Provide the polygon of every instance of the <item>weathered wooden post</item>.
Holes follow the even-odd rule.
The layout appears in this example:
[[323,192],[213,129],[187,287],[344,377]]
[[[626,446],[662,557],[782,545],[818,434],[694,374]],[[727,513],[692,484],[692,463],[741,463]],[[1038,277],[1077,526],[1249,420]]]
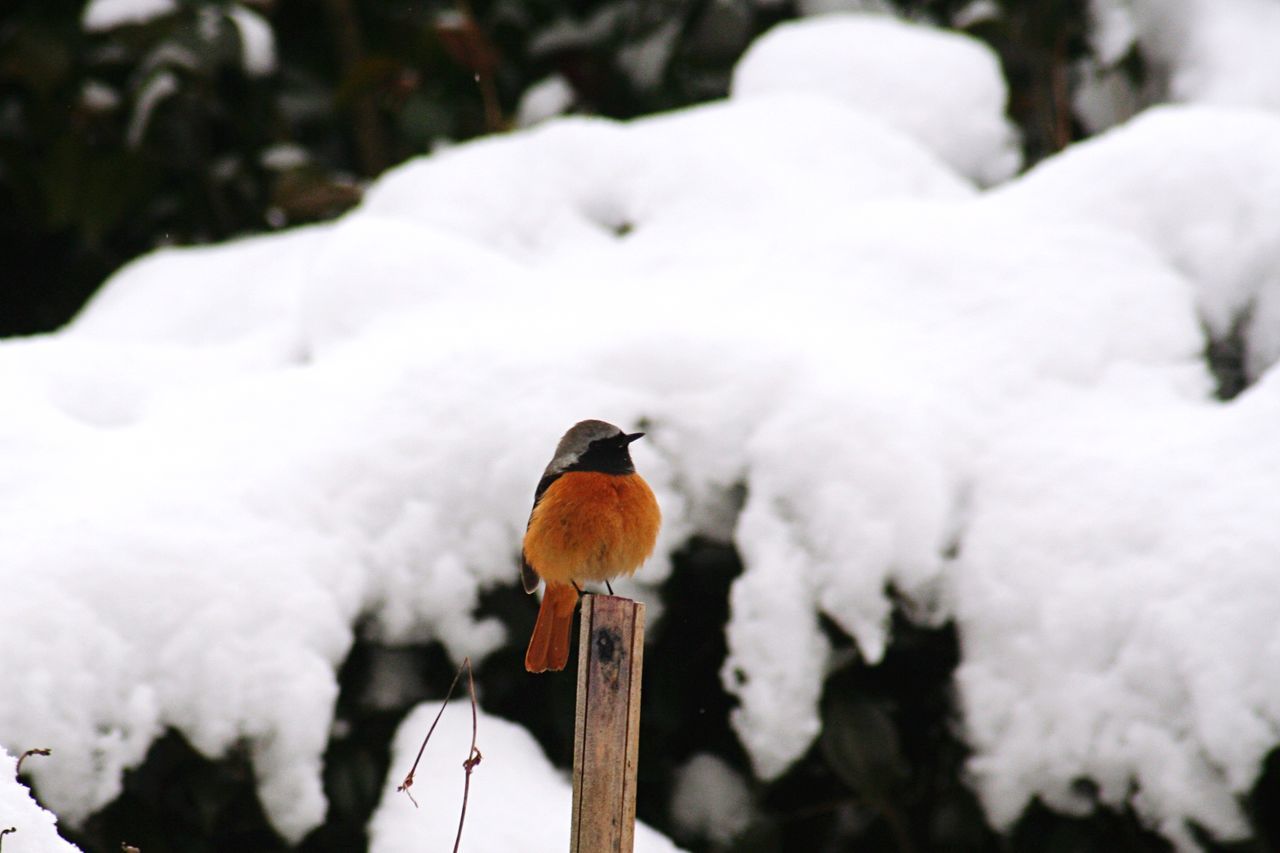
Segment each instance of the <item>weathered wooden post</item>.
[[571,853],[629,853],[633,850],[644,628],[644,604],[614,596],[585,595],[582,601],[573,778]]

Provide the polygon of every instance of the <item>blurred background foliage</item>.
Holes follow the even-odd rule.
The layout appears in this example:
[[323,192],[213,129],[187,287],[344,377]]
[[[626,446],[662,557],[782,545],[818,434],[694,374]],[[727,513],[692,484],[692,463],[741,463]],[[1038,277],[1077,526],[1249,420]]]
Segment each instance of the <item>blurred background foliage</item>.
[[[66,322],[108,275],[125,261],[158,245],[201,243],[333,217],[359,201],[362,184],[394,164],[442,145],[513,126],[526,93],[528,104],[624,118],[724,96],[733,65],[754,37],[779,21],[822,7],[822,0],[314,0],[164,0],[170,11],[144,20],[103,26],[88,19],[84,0],[7,0],[0,9],[0,245],[5,246],[6,274],[0,286],[0,336],[48,331]],[[1086,50],[1083,4],[1068,0],[899,0],[846,0],[845,5],[886,8],[967,30],[998,49],[1012,85],[1010,110],[1022,128],[1031,162],[1075,137],[1067,97],[1071,61]]]
[[[513,127],[532,113],[569,111],[625,118],[724,96],[733,65],[753,38],[774,24],[825,5],[817,0],[382,0],[171,0],[172,10],[139,23],[87,28],[82,0],[7,0],[0,12],[0,244],[6,264],[0,287],[0,336],[52,330],[68,320],[114,268],[157,245],[201,243],[330,218],[358,203],[365,182],[396,163],[446,144]],[[950,679],[960,653],[952,626],[922,627],[899,615],[885,660],[870,667],[834,625],[827,628],[838,653],[822,699],[823,733],[806,756],[777,781],[757,781],[728,723],[733,701],[720,685],[729,586],[742,568],[731,546],[695,540],[682,550],[663,593],[666,614],[650,631],[640,766],[639,816],[695,852],[774,853],[785,851],[1146,851],[1168,849],[1131,814],[1105,811],[1069,818],[1036,803],[1010,832],[997,836],[964,780],[965,749],[957,731]],[[257,803],[247,752],[209,760],[171,732],[127,778],[124,795],[81,828],[63,830],[87,851],[117,851],[124,840],[144,850],[284,850]],[[342,691],[325,770],[330,816],[300,847],[307,851],[359,850],[388,769],[388,743],[397,723],[415,702],[441,697],[454,669],[438,645],[394,650],[361,640],[340,673]],[[1073,66],[1088,50],[1084,3],[1073,0],[845,0],[844,5],[887,9],[964,30],[994,46],[1010,80],[1010,114],[1021,128],[1028,164],[1059,149],[1084,133],[1070,111]],[[504,621],[513,640],[477,669],[485,709],[526,725],[561,767],[571,762],[573,676],[529,678],[520,663],[536,609],[513,581],[488,595],[482,609]],[[683,769],[694,756],[712,756],[744,785],[751,804],[733,837],[683,830],[672,797]],[[1267,850],[1280,842],[1280,758],[1273,756],[1247,802],[1259,839],[1232,849]],[[1125,72],[1142,77],[1141,56],[1125,57]],[[388,695],[387,679],[405,682]]]

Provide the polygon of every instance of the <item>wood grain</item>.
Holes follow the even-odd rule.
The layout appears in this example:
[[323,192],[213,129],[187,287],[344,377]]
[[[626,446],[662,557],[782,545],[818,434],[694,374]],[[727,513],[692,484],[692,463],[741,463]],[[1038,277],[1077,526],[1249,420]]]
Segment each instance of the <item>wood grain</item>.
[[631,853],[633,848],[644,625],[644,605],[623,597],[586,595],[582,605],[573,781],[571,853]]

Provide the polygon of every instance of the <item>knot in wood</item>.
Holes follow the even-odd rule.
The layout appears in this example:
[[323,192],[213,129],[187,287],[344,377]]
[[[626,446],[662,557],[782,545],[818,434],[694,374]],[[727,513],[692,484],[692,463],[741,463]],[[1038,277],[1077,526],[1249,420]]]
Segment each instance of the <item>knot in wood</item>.
[[614,665],[621,656],[621,637],[618,631],[612,628],[600,628],[595,633],[596,658],[603,664]]

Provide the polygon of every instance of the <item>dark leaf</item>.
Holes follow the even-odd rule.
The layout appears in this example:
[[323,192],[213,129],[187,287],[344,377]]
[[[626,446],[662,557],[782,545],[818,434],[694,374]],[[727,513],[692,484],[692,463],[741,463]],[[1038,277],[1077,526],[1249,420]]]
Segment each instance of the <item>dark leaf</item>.
[[828,696],[825,706],[820,748],[829,765],[845,784],[868,802],[880,803],[891,798],[907,779],[910,770],[902,753],[894,721],[882,704],[857,694],[838,692]]

